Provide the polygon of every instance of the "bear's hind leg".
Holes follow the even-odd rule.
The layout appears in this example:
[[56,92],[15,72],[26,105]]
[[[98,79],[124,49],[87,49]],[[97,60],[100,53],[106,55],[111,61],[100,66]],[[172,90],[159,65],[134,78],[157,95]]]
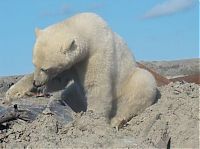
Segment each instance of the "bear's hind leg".
[[116,114],[111,120],[111,125],[114,127],[118,128],[123,126],[123,124],[130,120],[130,119],[146,109],[148,107],[154,103],[156,99],[156,92],[157,94],[156,84],[155,80],[151,73],[145,70],[138,68],[137,69],[125,83],[122,87],[122,88],[119,94],[119,98],[117,100],[117,105]]

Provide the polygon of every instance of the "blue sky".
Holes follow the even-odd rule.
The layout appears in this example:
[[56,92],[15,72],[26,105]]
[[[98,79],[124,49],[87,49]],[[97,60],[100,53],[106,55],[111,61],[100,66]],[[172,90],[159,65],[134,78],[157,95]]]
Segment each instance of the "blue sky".
[[80,12],[95,12],[104,18],[115,32],[121,35],[126,41],[128,45],[133,52],[137,60],[167,60],[191,58],[199,57],[199,0],[58,0],[60,1],[52,0],[1,0],[0,5],[0,76],[12,75],[29,73],[34,70],[32,63],[32,50],[35,40],[35,36],[34,31],[36,27],[43,28],[60,21]]

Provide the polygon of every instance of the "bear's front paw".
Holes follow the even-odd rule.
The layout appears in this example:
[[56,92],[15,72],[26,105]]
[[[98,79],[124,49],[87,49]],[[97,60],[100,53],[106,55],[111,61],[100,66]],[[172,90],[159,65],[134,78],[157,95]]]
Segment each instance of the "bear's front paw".
[[17,88],[11,87],[6,93],[4,101],[3,99],[3,104],[10,104],[12,101],[23,97],[26,96],[26,92],[22,90],[17,89]]
[[125,125],[127,121],[123,118],[117,117],[115,117],[111,119],[111,125],[114,129],[115,127],[117,131]]
[[10,105],[13,100],[13,99],[8,93],[3,100],[2,103],[2,104],[6,105]]

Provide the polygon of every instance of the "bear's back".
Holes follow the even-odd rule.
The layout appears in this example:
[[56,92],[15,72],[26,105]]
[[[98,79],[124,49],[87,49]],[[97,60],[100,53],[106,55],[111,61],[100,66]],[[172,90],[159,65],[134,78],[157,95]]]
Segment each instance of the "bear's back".
[[103,28],[107,28],[108,26],[106,22],[99,16],[93,13],[82,13],[75,15],[64,21],[62,23],[72,30],[73,31],[77,32],[82,35],[85,36],[89,36],[86,38],[93,37],[94,37],[95,32]]
[[133,54],[128,47],[126,43],[118,34],[114,33],[115,39],[115,45],[116,55],[114,67],[116,68],[114,68],[116,75],[115,73],[116,79],[116,86],[120,86],[120,84],[121,84],[128,78],[130,74],[132,74],[136,67],[136,62]]

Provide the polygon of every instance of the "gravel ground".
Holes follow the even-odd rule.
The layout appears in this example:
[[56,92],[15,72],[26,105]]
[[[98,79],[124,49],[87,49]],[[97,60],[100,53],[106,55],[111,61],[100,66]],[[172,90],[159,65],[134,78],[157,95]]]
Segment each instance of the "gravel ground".
[[[17,122],[13,123],[10,128],[0,134],[1,148],[22,148],[26,147],[33,148],[77,147],[85,148],[90,147],[105,147],[103,148],[112,147],[129,147],[136,148],[159,147],[166,147],[170,137],[171,139],[171,147],[188,148],[198,148],[198,130],[199,116],[198,118],[199,102],[199,85],[181,82],[176,82],[159,88],[160,94],[161,95],[157,103],[148,108],[141,114],[133,118],[128,124],[118,131],[105,124],[102,117],[90,111],[83,113],[73,114],[74,120],[66,124],[62,124],[56,119],[54,115],[42,113],[31,124],[18,119]],[[28,100],[35,100],[33,98]]]

